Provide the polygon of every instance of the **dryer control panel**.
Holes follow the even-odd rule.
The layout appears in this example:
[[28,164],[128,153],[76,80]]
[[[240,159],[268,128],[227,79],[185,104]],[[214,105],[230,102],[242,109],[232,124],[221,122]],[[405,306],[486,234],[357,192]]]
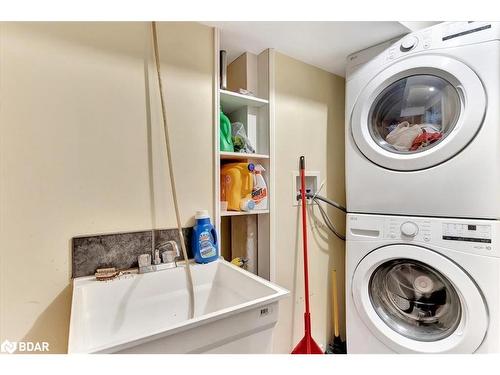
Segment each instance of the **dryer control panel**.
[[416,31],[401,38],[396,38],[389,41],[352,54],[347,58],[346,73],[347,80],[352,79],[354,74],[369,62],[373,70],[378,64],[380,67],[388,65],[401,58],[405,58],[414,54],[425,53],[441,49],[458,47],[491,41],[496,41],[500,40],[500,23],[496,22],[477,22],[461,21],[459,22],[444,22],[422,30]]
[[408,34],[390,46],[386,53],[386,61],[391,61],[415,52],[419,52],[431,49],[447,48],[467,44],[484,42],[498,38],[498,25],[486,22],[446,22],[424,30]]

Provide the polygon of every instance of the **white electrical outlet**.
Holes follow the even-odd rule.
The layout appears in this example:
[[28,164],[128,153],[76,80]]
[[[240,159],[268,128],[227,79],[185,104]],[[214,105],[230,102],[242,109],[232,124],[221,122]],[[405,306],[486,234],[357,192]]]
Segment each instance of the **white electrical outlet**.
[[[319,187],[320,179],[320,171],[307,171],[306,169],[305,174],[306,192],[315,193]],[[294,206],[298,206],[301,202],[296,198],[300,193],[300,175],[299,171],[292,171],[292,200]],[[308,203],[311,204],[311,199],[308,199]]]

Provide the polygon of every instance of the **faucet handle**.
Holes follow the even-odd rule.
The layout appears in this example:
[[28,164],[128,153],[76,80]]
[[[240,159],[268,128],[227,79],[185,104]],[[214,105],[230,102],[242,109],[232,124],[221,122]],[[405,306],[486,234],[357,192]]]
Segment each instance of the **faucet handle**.
[[167,250],[162,253],[162,259],[163,263],[171,263],[175,261],[176,255],[175,257],[175,252],[172,250]]
[[138,259],[139,273],[145,273],[152,272],[156,270],[156,265],[153,265],[151,261],[151,254],[142,254],[138,256]]
[[149,254],[142,254],[138,256],[138,264],[140,268],[143,267],[150,266],[151,264],[151,255]]
[[175,259],[180,256],[180,252],[176,241],[171,240],[166,242],[159,246],[159,249],[163,250],[161,254],[163,263],[171,263],[175,262]]

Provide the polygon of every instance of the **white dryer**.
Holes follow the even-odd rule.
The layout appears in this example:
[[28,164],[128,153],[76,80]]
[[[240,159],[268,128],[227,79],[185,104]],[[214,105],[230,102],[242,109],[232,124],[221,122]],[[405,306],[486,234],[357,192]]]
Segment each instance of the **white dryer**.
[[440,24],[408,35],[403,38],[351,55],[348,59],[346,78],[346,168],[347,208],[349,212],[415,215],[445,217],[500,218],[500,27],[499,23],[473,22],[453,22]]
[[399,216],[348,214],[347,219],[346,293],[347,339],[347,353],[500,353],[500,248],[499,244],[500,222],[495,220],[445,219]]

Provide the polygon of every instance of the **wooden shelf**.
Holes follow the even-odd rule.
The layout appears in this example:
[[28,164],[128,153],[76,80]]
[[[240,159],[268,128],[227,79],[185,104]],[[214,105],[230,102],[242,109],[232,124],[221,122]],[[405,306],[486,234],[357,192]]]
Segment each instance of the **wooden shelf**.
[[240,108],[245,107],[261,107],[268,104],[270,102],[266,99],[258,98],[253,96],[245,95],[225,90],[220,90],[220,102],[222,109],[224,113],[229,114]]
[[220,159],[227,160],[235,160],[254,159],[269,159],[269,155],[261,154],[237,153],[239,152],[221,152],[223,151],[219,152],[220,158]]
[[269,210],[254,210],[252,211],[247,212],[243,211],[221,211],[221,216],[242,216],[249,215],[264,214],[268,214],[269,212]]

